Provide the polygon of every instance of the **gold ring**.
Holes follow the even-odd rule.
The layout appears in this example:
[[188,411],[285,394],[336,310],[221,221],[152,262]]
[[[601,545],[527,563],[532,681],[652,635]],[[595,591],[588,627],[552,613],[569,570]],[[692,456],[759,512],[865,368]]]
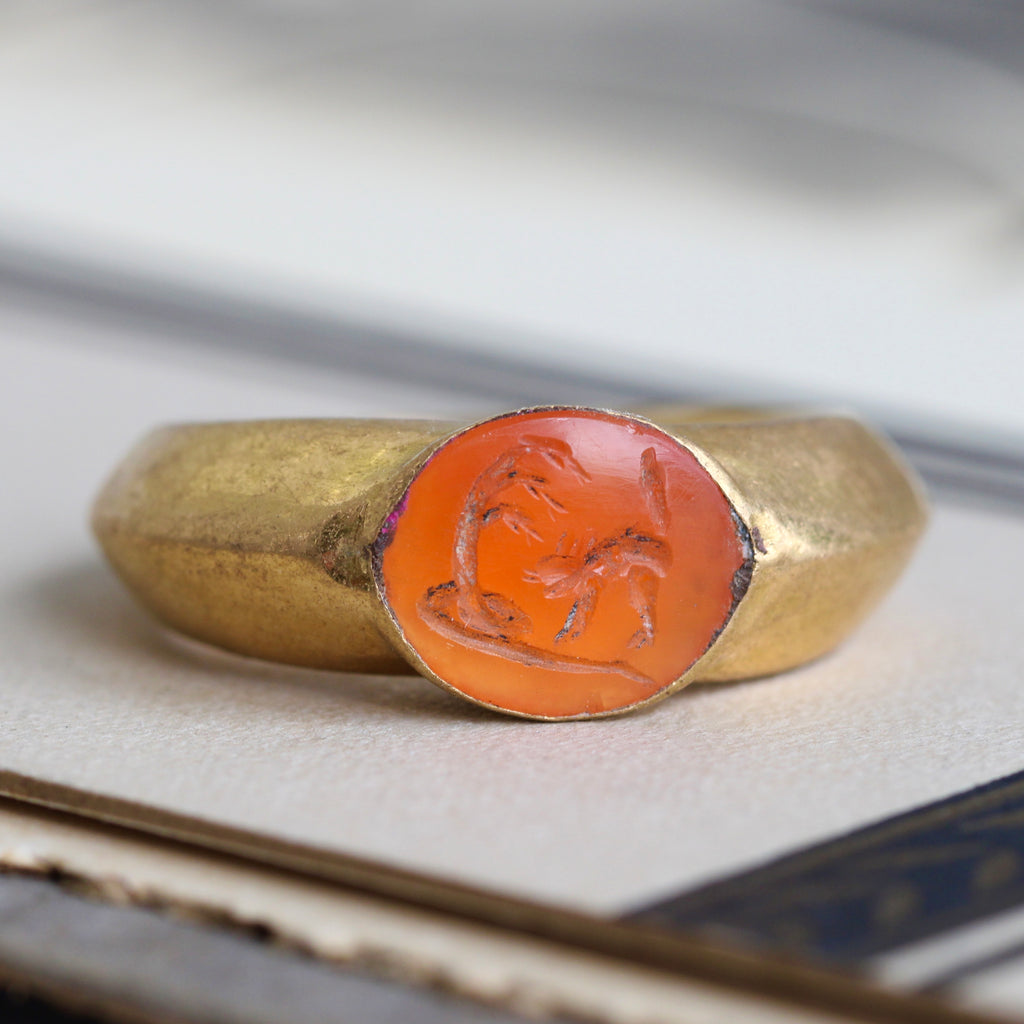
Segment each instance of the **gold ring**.
[[917,477],[884,439],[853,417],[662,407],[642,415],[575,407],[524,409],[471,424],[391,420],[290,420],[172,426],[155,431],[130,453],[98,496],[93,528],[110,562],[135,596],[165,624],[195,638],[249,656],[316,668],[368,672],[416,671],[473,702],[517,716],[563,720],[615,714],[657,700],[693,681],[721,681],[777,673],[827,653],[870,611],[903,569],[927,520],[926,503]]

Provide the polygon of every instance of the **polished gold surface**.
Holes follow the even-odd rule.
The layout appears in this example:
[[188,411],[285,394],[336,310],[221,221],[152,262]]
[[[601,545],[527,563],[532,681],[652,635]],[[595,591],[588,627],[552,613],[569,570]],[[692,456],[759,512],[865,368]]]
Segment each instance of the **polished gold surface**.
[[[96,501],[92,525],[109,560],[136,597],[166,624],[198,639],[250,656],[319,668],[383,672],[408,671],[410,665],[446,685],[425,668],[383,603],[372,563],[372,544],[421,467],[461,425],[430,421],[307,420],[194,425],[163,428],[146,437],[117,470]],[[847,417],[659,407],[644,413],[692,453],[724,492],[749,532],[754,552],[750,584],[726,627],[704,655],[670,689],[695,681],[727,680],[778,672],[825,654],[844,638],[881,598],[905,565],[926,522],[921,486],[891,445],[856,419]]]

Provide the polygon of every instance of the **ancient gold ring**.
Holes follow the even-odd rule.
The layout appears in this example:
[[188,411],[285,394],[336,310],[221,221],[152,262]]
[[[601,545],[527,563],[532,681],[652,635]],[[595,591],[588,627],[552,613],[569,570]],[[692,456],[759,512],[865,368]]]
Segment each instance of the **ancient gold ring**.
[[572,407],[524,409],[465,426],[446,422],[349,420],[267,421],[174,426],[155,431],[115,471],[94,505],[93,528],[112,565],[137,598],[165,624],[195,638],[250,656],[317,668],[366,672],[417,671],[449,690],[497,711],[538,719],[574,719],[618,713],[661,698],[692,681],[720,681],[776,673],[825,654],[869,612],[902,570],[926,522],[926,508],[919,481],[885,440],[853,417],[665,407],[638,414]]

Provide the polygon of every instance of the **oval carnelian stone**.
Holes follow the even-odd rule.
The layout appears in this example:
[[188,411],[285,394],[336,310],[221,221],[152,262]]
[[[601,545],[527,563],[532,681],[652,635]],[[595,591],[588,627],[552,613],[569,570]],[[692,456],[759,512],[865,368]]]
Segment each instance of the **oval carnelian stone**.
[[723,492],[690,451],[667,433],[641,420],[596,410],[552,409],[511,414],[476,425],[448,440],[425,463],[382,530],[375,547],[377,580],[383,599],[407,642],[434,676],[473,700],[513,713],[555,718],[606,714],[648,700],[672,684],[704,653],[730,617],[749,580],[751,551],[747,532]]

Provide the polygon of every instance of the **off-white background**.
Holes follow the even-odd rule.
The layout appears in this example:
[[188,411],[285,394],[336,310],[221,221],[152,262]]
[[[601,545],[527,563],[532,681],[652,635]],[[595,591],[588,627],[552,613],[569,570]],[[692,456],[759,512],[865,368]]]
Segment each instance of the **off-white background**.
[[788,3],[777,0],[731,0],[726,4],[567,1],[490,5],[451,0],[429,4],[347,2],[184,4],[155,0],[99,5],[78,0],[13,0],[0,13],[0,243],[137,274],[422,330],[474,349],[484,346],[686,390],[724,388],[838,400],[1020,436],[1024,270],[1021,200],[1024,183],[1024,19],[1007,5]]
[[942,507],[909,575],[865,628],[834,657],[770,680],[687,691],[641,714],[595,722],[542,724],[505,719],[467,705],[421,679],[319,673],[244,662],[169,642],[133,605],[102,564],[85,528],[86,508],[99,482],[141,428],[154,420],[188,417],[437,411],[445,396],[393,393],[357,380],[339,381],[240,359],[181,364],[173,350],[107,335],[83,347],[80,328],[42,317],[8,316],[0,332],[0,379],[14,383],[3,404],[0,648],[3,652],[0,767],[515,894],[599,912],[615,912],[1024,766],[1024,658],[1017,638],[1024,605],[1010,568],[1024,545],[1024,519]]

